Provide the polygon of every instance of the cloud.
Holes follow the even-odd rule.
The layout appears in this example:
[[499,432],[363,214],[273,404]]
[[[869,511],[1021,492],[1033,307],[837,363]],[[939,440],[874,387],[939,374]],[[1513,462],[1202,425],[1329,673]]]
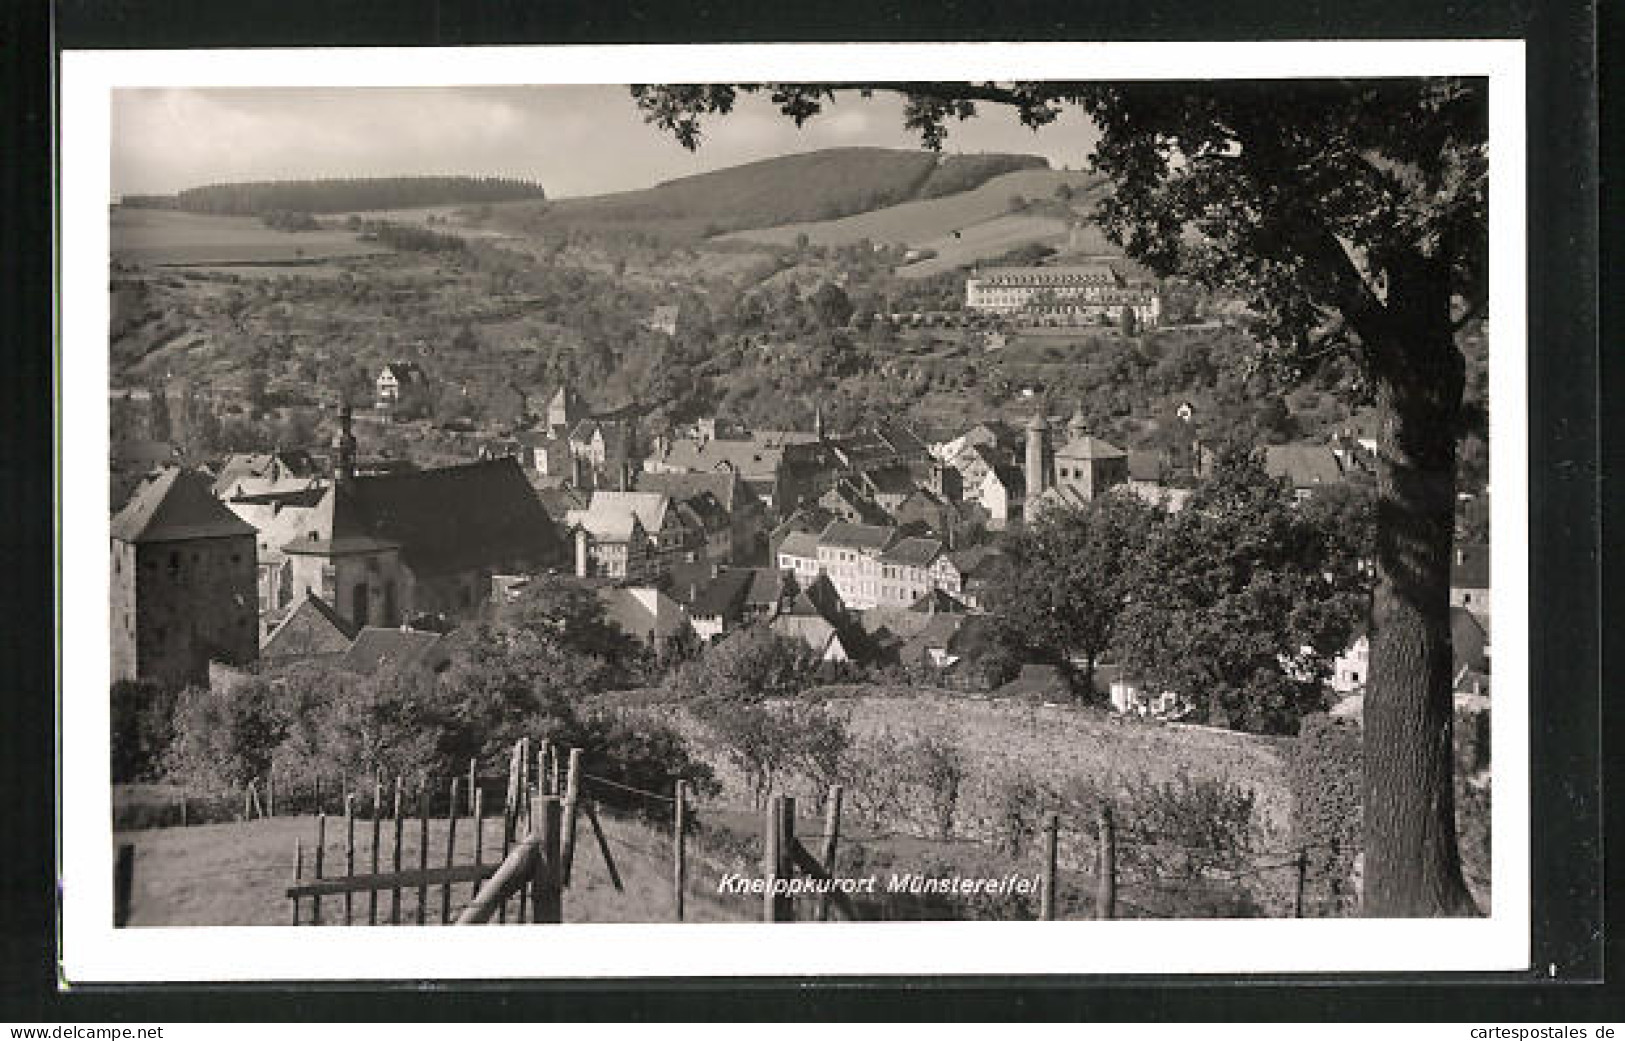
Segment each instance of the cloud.
[[[633,189],[664,180],[781,154],[835,146],[918,147],[918,140],[902,129],[900,100],[883,94],[867,101],[847,95],[799,130],[762,97],[745,98],[731,116],[707,120],[702,149],[690,154],[668,136],[643,123],[623,86],[487,86],[454,88],[255,88],[116,91],[113,100],[112,179],[115,193],[167,193],[206,183],[241,180],[452,173],[527,177],[539,181],[554,197]],[[950,129],[949,150],[1035,152],[1057,164],[1081,164],[1094,135],[1081,114],[1071,113],[1036,136],[1007,113],[993,111]]]

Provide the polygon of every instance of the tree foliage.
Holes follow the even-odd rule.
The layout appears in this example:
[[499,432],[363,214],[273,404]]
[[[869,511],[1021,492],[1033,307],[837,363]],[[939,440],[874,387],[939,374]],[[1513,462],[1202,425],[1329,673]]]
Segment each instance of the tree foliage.
[[1367,594],[1356,561],[1329,548],[1338,535],[1315,524],[1316,515],[1296,508],[1284,486],[1267,475],[1251,453],[1233,447],[1220,455],[1214,474],[1178,513],[1166,517],[1138,552],[1132,593],[1119,621],[1115,642],[1123,660],[1153,689],[1175,691],[1210,724],[1263,733],[1294,733],[1302,716],[1321,709],[1331,662],[1348,644],[1365,610]]
[[1000,629],[1023,650],[1065,662],[1077,655],[1085,660],[1085,692],[1092,689],[1094,665],[1112,643],[1117,620],[1134,591],[1135,561],[1158,519],[1157,510],[1133,499],[1107,495],[1078,508],[1056,508],[1043,512],[1031,525],[1005,541],[1005,566],[999,573],[990,595],[993,612],[1002,622]]

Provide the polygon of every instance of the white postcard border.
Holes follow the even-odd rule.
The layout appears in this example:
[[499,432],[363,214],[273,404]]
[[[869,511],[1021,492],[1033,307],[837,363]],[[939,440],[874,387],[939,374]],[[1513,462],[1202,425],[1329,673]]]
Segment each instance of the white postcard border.
[[[58,394],[60,529],[59,843],[62,975],[66,982],[351,979],[958,974],[1334,973],[1516,970],[1530,960],[1525,146],[1524,44],[1517,40],[1229,43],[918,44],[487,48],[65,52],[61,68]],[[1481,74],[1490,78],[1490,271],[1493,611],[1496,620],[1492,909],[1478,920],[1332,920],[890,923],[750,925],[572,925],[474,930],[236,928],[112,928],[108,686],[109,664],[107,531],[110,125],[110,91],[125,87],[354,86],[867,80],[1272,78]]]

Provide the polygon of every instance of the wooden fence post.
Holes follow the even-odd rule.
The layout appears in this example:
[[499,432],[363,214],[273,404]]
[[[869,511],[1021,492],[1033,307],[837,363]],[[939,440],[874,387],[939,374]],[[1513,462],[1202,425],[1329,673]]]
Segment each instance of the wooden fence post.
[[784,922],[793,920],[793,904],[788,892],[778,893],[781,884],[787,888],[793,873],[794,828],[795,800],[789,796],[777,795],[772,798],[765,818],[764,873],[768,880],[764,900],[764,921]]
[[1099,854],[1097,874],[1096,918],[1103,919],[1115,919],[1116,889],[1116,863],[1115,830],[1110,805],[1102,804],[1099,814]]
[[[355,832],[354,799],[351,793],[346,792],[344,803],[346,826],[346,875],[351,877],[355,876]],[[351,925],[353,921],[353,894],[348,889],[344,895],[344,925]]]
[[685,835],[687,825],[686,802],[686,781],[680,779],[675,782],[674,801],[674,895],[675,917],[678,922],[684,921],[685,909],[685,887],[686,865]]
[[[381,780],[376,777],[373,788],[372,814],[371,870],[374,875],[378,874],[380,866],[381,813],[382,785]],[[377,925],[378,890],[374,888],[369,890],[368,907],[368,925]]]
[[275,771],[273,767],[268,770],[267,779],[266,812],[268,816],[274,817],[276,813],[275,809],[276,797]]
[[[474,864],[479,867],[483,862],[483,790],[477,787],[472,792],[472,813],[474,833]],[[480,887],[480,880],[476,878],[472,884],[470,898],[475,899],[478,895]]]
[[[393,807],[394,839],[392,855],[392,870],[397,876],[401,872],[403,859],[404,820],[403,814],[404,778],[401,774],[396,776],[395,781]],[[391,889],[390,925],[400,925],[402,891],[400,884],[396,884]]]
[[319,771],[315,776],[313,784],[313,792],[314,812],[321,813],[322,809],[321,786],[321,779]]
[[[460,787],[460,779],[453,777],[450,783],[448,810],[448,831],[445,861],[445,867],[449,869],[454,866],[454,856]],[[448,880],[442,887],[441,924],[448,924],[451,919],[451,884]]]
[[561,868],[561,885],[568,886],[571,880],[575,844],[582,750],[578,748],[571,748],[569,756],[562,811]]
[[[430,787],[426,779],[420,780],[418,788],[418,802],[420,829],[419,871],[427,872],[429,860],[429,819]],[[428,884],[426,880],[420,882],[418,889],[418,900],[416,914],[416,924],[421,925],[426,924],[426,908],[428,896]]]
[[1308,853],[1306,849],[1300,849],[1297,854],[1295,862],[1295,890],[1293,910],[1293,918],[1304,918],[1305,895],[1308,865]]
[[[836,859],[843,794],[843,786],[836,784],[830,786],[827,797],[823,836],[819,858],[823,870],[832,880],[836,878]],[[823,892],[817,898],[817,920],[829,921],[830,902],[828,892]]]
[[[293,878],[295,887],[302,881],[303,867],[303,849],[302,840],[296,837],[296,853]],[[300,910],[299,899],[296,895],[292,900],[292,924],[296,926],[300,924]]]
[[[318,813],[316,846],[314,856],[314,878],[318,880],[323,878],[325,846],[325,839],[326,817],[324,813]],[[312,915],[312,924],[318,926],[322,924],[321,896],[313,896]]]
[[534,879],[534,892],[532,898],[532,922],[554,924],[562,922],[561,820],[562,810],[558,795],[540,796],[537,823],[540,829],[540,849]]
[[129,921],[134,877],[135,847],[130,843],[122,843],[118,845],[114,879],[114,924],[116,928],[125,927]]
[[1059,822],[1057,813],[1047,813],[1042,827],[1043,835],[1043,869],[1041,895],[1040,920],[1053,921],[1056,915],[1057,898],[1058,840]]
[[188,826],[188,795],[183,791],[180,796],[180,826],[184,828]]
[[477,757],[471,757],[469,761],[468,786],[466,795],[468,815],[472,817],[477,815],[476,807],[478,787],[477,772]]
[[516,744],[510,757],[508,781],[503,807],[503,854],[506,858],[508,848],[513,838],[516,825],[516,811],[520,778],[519,766],[521,755],[522,740]]

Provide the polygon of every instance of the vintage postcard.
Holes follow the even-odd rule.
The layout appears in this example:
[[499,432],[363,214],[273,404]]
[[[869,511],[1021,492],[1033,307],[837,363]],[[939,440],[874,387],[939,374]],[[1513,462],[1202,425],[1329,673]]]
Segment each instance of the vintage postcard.
[[1525,969],[1529,964],[1523,46],[1510,40],[1364,43],[917,45],[65,53],[61,90],[62,972],[67,981],[952,974],[1330,973]]

